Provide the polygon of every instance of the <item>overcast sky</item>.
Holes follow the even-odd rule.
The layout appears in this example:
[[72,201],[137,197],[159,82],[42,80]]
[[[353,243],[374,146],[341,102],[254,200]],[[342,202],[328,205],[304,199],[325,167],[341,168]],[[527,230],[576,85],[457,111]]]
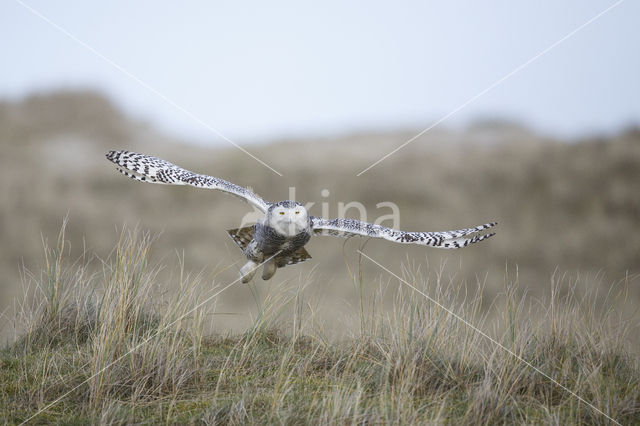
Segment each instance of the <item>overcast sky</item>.
[[[102,2],[23,0],[52,22],[47,22],[14,0],[5,0],[0,7],[0,53],[0,97],[19,97],[37,90],[76,87],[101,89],[130,114],[148,120],[174,136],[224,144],[212,127],[225,136],[243,143],[268,140],[284,136],[333,134],[368,129],[425,128],[460,106],[615,3],[611,0],[530,1],[289,1],[106,1]],[[611,132],[640,119],[640,1],[626,0],[445,120],[442,126],[459,126],[481,117],[503,117],[519,120],[543,132],[561,136],[576,136],[591,132]],[[60,27],[78,39],[68,37]]]

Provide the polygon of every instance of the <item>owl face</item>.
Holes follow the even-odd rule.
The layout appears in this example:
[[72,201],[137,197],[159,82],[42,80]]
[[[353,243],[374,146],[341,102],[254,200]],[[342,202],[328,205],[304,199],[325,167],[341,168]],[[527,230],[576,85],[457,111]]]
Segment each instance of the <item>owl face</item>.
[[309,227],[309,219],[308,212],[302,204],[291,201],[285,201],[275,204],[268,210],[266,220],[267,225],[275,229],[279,234],[287,236],[293,236],[298,234]]

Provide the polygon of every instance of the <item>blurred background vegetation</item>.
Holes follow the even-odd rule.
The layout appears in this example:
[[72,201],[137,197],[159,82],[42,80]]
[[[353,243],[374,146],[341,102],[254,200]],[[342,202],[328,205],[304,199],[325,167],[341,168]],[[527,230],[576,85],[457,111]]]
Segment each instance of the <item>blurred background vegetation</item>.
[[[6,338],[21,326],[9,321],[21,291],[21,268],[39,272],[43,257],[42,238],[54,240],[66,215],[70,216],[67,235],[72,256],[80,256],[85,250],[105,258],[118,239],[123,225],[135,225],[160,235],[153,247],[153,256],[172,265],[184,254],[186,270],[222,285],[235,279],[243,257],[224,230],[236,227],[251,207],[221,193],[193,188],[140,184],[118,174],[104,156],[109,149],[128,149],[161,157],[194,171],[217,176],[251,188],[271,202],[289,198],[289,187],[295,187],[297,202],[314,201],[311,214],[322,215],[322,203],[327,203],[330,217],[336,217],[338,202],[359,201],[366,206],[370,222],[391,211],[375,206],[387,200],[398,205],[402,230],[448,230],[498,220],[497,236],[486,242],[455,252],[370,240],[364,252],[395,272],[418,270],[428,277],[440,273],[473,289],[483,285],[487,308],[508,282],[517,281],[518,291],[538,297],[549,293],[551,277],[562,278],[564,288],[579,281],[577,290],[596,287],[604,298],[616,283],[627,285],[627,300],[619,309],[633,315],[640,296],[640,128],[628,128],[611,137],[595,136],[578,140],[551,140],[511,121],[480,121],[463,129],[435,129],[359,177],[355,174],[421,130],[405,129],[386,133],[346,135],[324,139],[284,140],[248,147],[249,151],[284,174],[280,177],[235,148],[207,148],[167,137],[145,123],[125,115],[100,93],[91,91],[55,91],[0,102],[0,312],[4,312],[2,336]],[[305,290],[316,301],[315,314],[329,329],[344,330],[348,305],[358,305],[358,294],[348,270],[358,270],[357,250],[365,240],[317,237],[306,247],[314,259],[279,271],[271,282],[253,281],[258,292],[283,281],[311,283]],[[250,287],[239,284],[226,291],[217,302],[213,326],[218,330],[241,331],[255,313],[256,304]],[[364,260],[360,268],[366,293],[391,280],[389,274]],[[176,268],[169,266],[157,278],[170,285]]]

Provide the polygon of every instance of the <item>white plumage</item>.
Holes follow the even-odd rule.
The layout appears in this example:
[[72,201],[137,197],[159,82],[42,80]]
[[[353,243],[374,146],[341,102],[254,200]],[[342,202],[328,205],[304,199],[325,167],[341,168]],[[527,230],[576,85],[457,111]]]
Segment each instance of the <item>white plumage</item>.
[[450,231],[428,232],[407,232],[393,229],[352,219],[339,218],[330,220],[309,215],[305,207],[298,202],[287,200],[276,203],[266,201],[248,189],[215,177],[194,173],[159,158],[127,151],[110,151],[106,157],[117,166],[117,170],[135,180],[161,184],[190,185],[201,188],[214,189],[229,193],[253,205],[265,214],[255,225],[227,231],[243,251],[248,261],[240,271],[244,283],[250,281],[260,263],[265,262],[262,276],[264,280],[272,278],[278,268],[303,261],[311,257],[304,248],[312,235],[328,235],[345,237],[358,236],[381,238],[398,243],[408,243],[440,248],[459,248],[481,241],[495,234],[470,235],[496,226],[496,221],[475,227]]

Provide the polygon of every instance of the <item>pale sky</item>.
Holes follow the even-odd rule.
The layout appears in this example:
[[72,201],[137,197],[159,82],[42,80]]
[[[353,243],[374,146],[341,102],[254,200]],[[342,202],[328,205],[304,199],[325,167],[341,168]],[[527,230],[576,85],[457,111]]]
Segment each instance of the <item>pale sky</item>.
[[[17,98],[36,90],[79,87],[100,89],[128,113],[178,137],[210,143],[226,144],[198,119],[235,141],[249,143],[289,136],[337,134],[361,130],[408,128],[423,129],[457,108],[612,5],[617,1],[581,0],[559,1],[322,1],[110,1],[106,2],[23,0],[28,5],[118,66],[120,70],[14,0],[4,0],[0,6],[2,65],[0,69],[0,98]],[[550,135],[574,137],[592,132],[611,132],[640,121],[640,1],[626,0],[444,121],[441,126],[456,127],[482,117],[504,117],[517,120]],[[165,100],[163,96],[178,105],[190,115]]]

